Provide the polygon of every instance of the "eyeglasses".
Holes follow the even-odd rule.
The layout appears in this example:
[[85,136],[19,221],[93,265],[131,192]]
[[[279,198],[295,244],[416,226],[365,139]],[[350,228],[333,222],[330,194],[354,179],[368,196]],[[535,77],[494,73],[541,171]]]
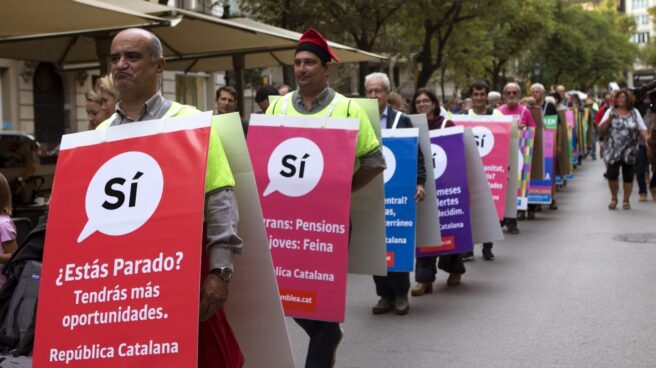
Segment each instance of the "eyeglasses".
[[519,91],[507,91],[506,94],[509,95],[519,95]]
[[384,92],[387,90],[380,88],[373,88],[371,89],[364,90],[367,95],[375,94],[379,94]]
[[433,102],[429,99],[417,99],[415,102],[416,105],[425,104],[430,104]]

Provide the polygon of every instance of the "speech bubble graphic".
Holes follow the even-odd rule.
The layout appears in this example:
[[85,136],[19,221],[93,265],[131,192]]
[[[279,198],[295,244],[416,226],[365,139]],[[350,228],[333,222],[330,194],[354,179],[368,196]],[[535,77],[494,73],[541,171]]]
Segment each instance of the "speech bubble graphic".
[[289,197],[299,197],[307,194],[313,190],[319,182],[322,176],[324,167],[324,161],[322,153],[319,147],[312,141],[306,138],[300,137],[296,137],[285,140],[275,148],[270,157],[268,163],[268,171],[269,183],[263,194],[264,198],[273,192],[277,191]]
[[477,126],[472,128],[472,132],[474,136],[477,147],[481,158],[484,157],[490,153],[494,147],[495,143],[495,139],[493,134],[489,128],[482,126]]
[[396,168],[396,159],[394,154],[388,147],[383,145],[382,151],[386,164],[386,168],[383,173],[384,183],[386,183],[394,176]]
[[85,207],[88,220],[76,241],[80,243],[96,231],[112,236],[121,236],[135,231],[148,221],[159,204],[162,195],[164,183],[162,171],[156,160],[149,155],[142,152],[132,151],[115,156],[103,164],[94,175],[87,189]]
[[443,175],[446,170],[448,161],[446,152],[444,150],[441,146],[435,144],[431,144],[431,148],[432,162],[434,173],[434,178],[439,179]]

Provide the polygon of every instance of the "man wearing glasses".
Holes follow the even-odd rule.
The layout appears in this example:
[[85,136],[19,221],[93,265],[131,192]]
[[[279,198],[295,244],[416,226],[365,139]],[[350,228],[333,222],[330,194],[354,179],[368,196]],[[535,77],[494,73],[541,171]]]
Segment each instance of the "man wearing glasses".
[[[499,111],[504,115],[511,115],[516,116],[519,122],[519,128],[521,129],[527,127],[537,127],[533,119],[531,112],[527,107],[520,104],[521,94],[520,88],[518,84],[512,82],[505,85],[503,89],[503,96],[505,104],[499,107]],[[504,220],[510,234],[519,234],[519,230],[517,226],[517,219],[516,216],[513,218],[507,218]]]

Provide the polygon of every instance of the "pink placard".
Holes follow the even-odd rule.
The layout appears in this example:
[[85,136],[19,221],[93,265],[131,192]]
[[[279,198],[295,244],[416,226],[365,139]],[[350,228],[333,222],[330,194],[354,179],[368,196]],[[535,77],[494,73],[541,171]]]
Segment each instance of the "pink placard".
[[339,322],[344,321],[349,234],[351,186],[358,130],[345,129],[307,128],[250,125],[247,141],[252,161],[263,212],[269,246],[272,254],[281,300],[287,316]]
[[477,116],[475,121],[465,120],[467,116],[463,117],[458,116],[455,124],[472,128],[472,130],[484,167],[484,168],[497,211],[498,216],[501,221],[504,217],[504,212],[506,196],[506,190],[508,174],[508,169],[511,129],[511,124],[507,122],[502,122],[494,121],[495,116],[489,116],[491,121],[481,121],[487,116]]

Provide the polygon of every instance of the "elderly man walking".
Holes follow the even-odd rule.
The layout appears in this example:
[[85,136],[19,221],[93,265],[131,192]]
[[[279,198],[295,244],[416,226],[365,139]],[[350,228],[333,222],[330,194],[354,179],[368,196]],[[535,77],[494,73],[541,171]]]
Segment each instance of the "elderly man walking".
[[[505,104],[499,107],[499,111],[504,115],[510,115],[515,116],[518,120],[520,129],[526,127],[535,127],[536,125],[529,109],[519,103],[521,98],[521,91],[519,85],[512,82],[505,85],[503,89],[503,95]],[[517,216],[505,219],[505,224],[507,227],[510,234],[519,234],[519,230],[517,224]]]
[[[410,277],[409,272],[388,272],[387,276],[373,276],[374,282],[376,286],[376,292],[380,299],[376,305],[372,310],[372,314],[383,314],[394,310],[397,315],[404,315],[408,313],[409,309],[408,295],[410,288]],[[412,124],[409,118],[398,111],[389,106],[388,101],[390,90],[390,82],[387,74],[381,73],[373,73],[365,76],[365,89],[367,97],[377,99],[379,108],[381,129],[390,129],[394,127],[396,122],[397,128],[413,128]],[[426,172],[423,155],[418,150],[417,179],[417,188],[415,197],[415,201],[422,201],[425,197],[425,190]]]

